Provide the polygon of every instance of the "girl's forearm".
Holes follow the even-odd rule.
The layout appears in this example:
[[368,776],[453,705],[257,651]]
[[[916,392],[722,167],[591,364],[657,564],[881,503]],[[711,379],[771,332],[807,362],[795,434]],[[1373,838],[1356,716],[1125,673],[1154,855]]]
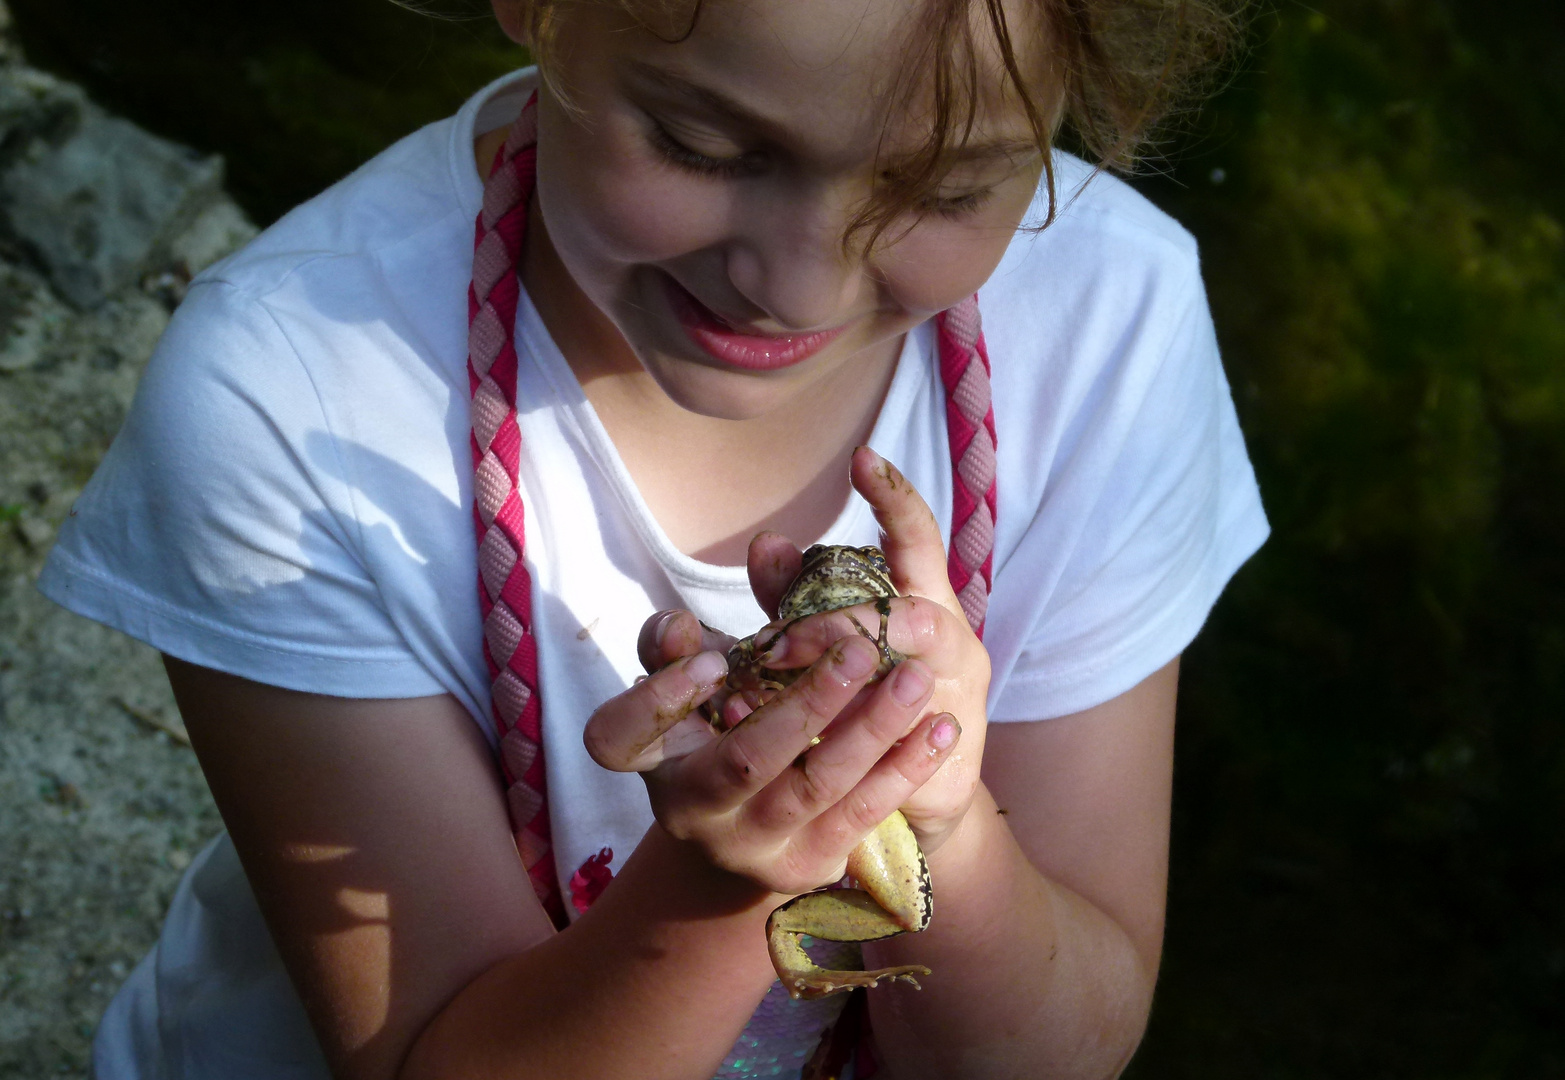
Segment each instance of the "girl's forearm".
[[[461,991],[418,1037],[400,1073],[400,1080],[557,1076],[708,1080],[775,977],[765,946],[765,917],[783,898],[711,867],[701,855],[655,826],[592,910],[569,929],[525,953],[498,963]],[[867,966],[920,962],[934,969],[921,992],[901,987],[876,989],[869,996],[877,1045],[896,1080],[924,1077],[1110,1077],[1123,1069],[1144,1030],[1155,976],[1121,928],[1093,905],[1034,870],[982,787],[962,826],[930,859],[937,899],[935,924],[926,932],[866,946]]]
[[904,987],[870,992],[871,1021],[880,1054],[897,1080],[924,1078],[1106,1078],[1120,1074],[1144,1032],[1156,975],[1155,958],[1141,958],[1124,929],[1086,899],[1040,874],[1027,859],[987,790],[982,787],[957,832],[930,859],[936,903],[934,923],[924,932],[866,946],[866,966],[921,962],[933,970],[920,991]]
[[499,962],[463,989],[420,1034],[400,1071],[400,1080],[441,1080],[563,1077],[646,1078],[650,1080],[709,1080],[775,977],[765,946],[764,923],[771,909],[785,899],[711,867],[699,854],[654,826],[593,908],[567,930],[520,955]]

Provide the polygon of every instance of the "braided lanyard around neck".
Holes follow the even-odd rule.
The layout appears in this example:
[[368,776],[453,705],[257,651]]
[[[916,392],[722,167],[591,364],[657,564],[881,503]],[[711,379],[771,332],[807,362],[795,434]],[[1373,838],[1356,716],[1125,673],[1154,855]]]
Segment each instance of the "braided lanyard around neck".
[[[469,377],[472,402],[471,450],[474,467],[474,518],[479,551],[479,594],[486,662],[492,683],[492,714],[499,736],[510,816],[518,850],[540,900],[557,926],[565,926],[566,914],[552,853],[542,743],[537,643],[532,631],[530,575],[524,559],[525,521],[518,481],[521,446],[516,407],[518,360],[514,332],[520,289],[519,271],[529,203],[536,173],[537,97],[534,93],[515,122],[485,184],[482,209],[477,220],[473,277],[469,290]],[[953,476],[952,536],[947,571],[970,625],[981,637],[992,578],[992,557],[997,500],[994,421],[988,359],[975,295],[937,316],[939,366],[947,398],[947,420]]]

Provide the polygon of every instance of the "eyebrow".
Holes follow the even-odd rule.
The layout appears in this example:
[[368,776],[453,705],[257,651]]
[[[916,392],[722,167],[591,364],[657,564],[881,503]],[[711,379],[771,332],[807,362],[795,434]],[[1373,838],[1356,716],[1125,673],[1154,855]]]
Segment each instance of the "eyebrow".
[[[695,82],[646,62],[632,59],[628,61],[628,67],[634,76],[664,92],[700,105],[730,120],[758,131],[773,141],[783,143],[794,142],[794,134],[785,125],[745,105],[719,90]],[[1039,147],[1030,139],[996,138],[969,142],[950,151],[951,158],[958,163],[1003,159],[1014,161],[1041,155]]]

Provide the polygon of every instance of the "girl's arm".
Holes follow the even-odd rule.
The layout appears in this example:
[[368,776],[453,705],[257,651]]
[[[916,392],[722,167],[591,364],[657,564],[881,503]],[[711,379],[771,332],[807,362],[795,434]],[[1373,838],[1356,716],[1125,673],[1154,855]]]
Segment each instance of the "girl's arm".
[[764,948],[764,922],[774,897],[708,865],[654,827],[591,914],[565,934],[554,933],[515,851],[493,758],[471,718],[452,697],[381,701],[339,699],[286,691],[170,660],[166,663],[192,740],[263,912],[336,1076],[356,1080],[424,1077],[581,1076],[710,1077],[774,976]]
[[1165,905],[1175,697],[1178,659],[1123,695],[1072,717],[990,726],[981,787],[956,832],[930,857],[937,916],[925,933],[865,946],[868,966],[918,962],[934,969],[920,993],[900,986],[870,994],[872,1024],[879,1050],[897,1080],[920,1078],[1105,1078],[1122,1072],[1144,1032],[1159,964]]
[[[169,675],[199,758],[278,947],[336,1076],[357,1079],[557,1076],[708,1080],[775,977],[765,949],[764,920],[785,897],[715,866],[708,854],[654,826],[591,911],[563,933],[553,933],[517,857],[492,756],[472,720],[453,699],[346,700],[278,689],[168,659]],[[816,884],[831,877],[857,839],[938,768],[945,755],[910,745],[887,751],[916,722],[929,694],[898,703],[888,680],[861,695],[878,657],[862,640],[833,651],[742,731],[671,766],[721,802],[759,782],[771,824],[740,829],[749,840],[723,849],[747,863],[785,862]],[[682,661],[641,682],[598,710],[616,730],[632,730],[641,718],[679,713],[712,690],[686,675]],[[841,775],[808,792],[764,785],[764,775],[786,771],[811,737],[835,719],[845,738]],[[837,819],[848,790],[868,822],[855,835]],[[716,821],[723,815],[686,803],[685,822]],[[847,672],[845,654],[863,654],[861,675]]]

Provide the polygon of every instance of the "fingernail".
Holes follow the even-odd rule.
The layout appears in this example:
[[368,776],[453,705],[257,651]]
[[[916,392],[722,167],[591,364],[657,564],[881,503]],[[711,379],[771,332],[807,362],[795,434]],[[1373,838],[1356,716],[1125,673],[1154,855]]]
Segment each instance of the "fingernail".
[[897,667],[891,690],[895,700],[902,705],[913,705],[921,699],[929,687],[929,680],[927,671],[921,662],[909,659]]
[[679,612],[675,608],[654,614],[655,623],[653,629],[654,641],[655,645],[661,647],[667,629],[673,619]]
[[887,459],[871,447],[866,445],[862,447],[871,456],[871,469],[884,479],[891,480],[893,473],[892,467]]
[[724,722],[727,728],[734,727],[753,711],[749,703],[740,696],[736,694],[727,699],[723,707],[722,714]]
[[950,714],[945,714],[935,721],[930,730],[928,741],[935,750],[945,750],[955,743],[961,732],[961,728],[955,717]]
[[766,642],[768,646],[765,652],[757,657],[757,661],[763,665],[775,660],[779,660],[787,655],[788,641],[785,634],[781,632],[776,633],[773,637],[767,638],[764,629],[762,633],[757,635],[757,640]]
[[728,669],[726,659],[720,652],[708,651],[697,655],[685,663],[684,670],[691,680],[699,685],[707,685],[715,683],[726,675]]
[[857,638],[853,638],[845,641],[839,646],[835,666],[838,673],[843,677],[850,680],[866,677],[873,672],[879,661],[878,650],[869,643]]

